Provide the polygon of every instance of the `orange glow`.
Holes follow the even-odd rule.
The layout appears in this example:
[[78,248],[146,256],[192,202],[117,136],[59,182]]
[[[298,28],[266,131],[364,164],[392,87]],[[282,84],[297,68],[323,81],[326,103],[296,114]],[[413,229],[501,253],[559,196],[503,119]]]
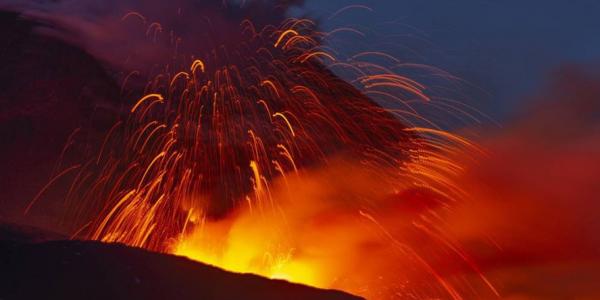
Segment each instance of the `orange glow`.
[[206,71],[205,70],[205,66],[203,61],[199,60],[195,60],[190,68],[192,74],[195,73],[196,69],[199,67],[202,72]]
[[[257,32],[249,21],[243,23],[250,35],[244,45],[252,55],[244,57],[240,49],[215,50],[203,60],[189,59],[181,70],[156,75],[147,86],[147,94],[133,105],[128,116],[109,131],[100,153],[79,171],[67,200],[90,214],[91,222],[85,237],[106,242],[119,242],[156,251],[178,254],[235,272],[250,273],[326,288],[339,289],[374,299],[389,299],[397,297],[461,299],[475,285],[485,285],[485,295],[495,295],[495,291],[456,240],[443,229],[443,215],[466,194],[453,180],[464,170],[452,159],[455,154],[472,151],[478,147],[466,139],[440,130],[408,104],[413,98],[425,103],[436,102],[425,94],[425,85],[363,59],[378,52],[366,52],[342,63],[332,54],[318,46],[328,34],[317,32],[311,20],[289,19],[278,27],[268,26]],[[328,68],[345,67],[357,75],[352,85],[335,76]],[[364,95],[380,95],[404,108],[385,109]],[[478,275],[477,281],[453,275],[458,268]],[[440,256],[452,256],[451,263],[440,262]],[[154,35],[161,34],[157,24]]]
[[149,100],[153,98],[156,98],[155,102],[156,101],[161,102],[164,100],[161,94],[150,94],[143,97],[132,107],[131,112],[132,113],[134,113],[144,102]]
[[[193,224],[194,230],[182,236],[169,251],[181,255],[231,271],[243,273],[252,273],[275,279],[281,279],[323,288],[337,288],[369,296],[369,283],[364,280],[368,276],[376,277],[376,272],[386,272],[385,261],[390,258],[372,259],[371,271],[364,270],[360,273],[350,271],[360,265],[361,256],[365,254],[360,248],[361,243],[371,241],[375,243],[381,240],[379,229],[369,225],[370,221],[365,218],[358,209],[348,209],[344,207],[347,203],[329,202],[328,197],[334,198],[353,193],[361,194],[382,202],[386,193],[391,192],[391,186],[386,184],[377,184],[366,178],[367,174],[361,174],[357,167],[344,162],[337,162],[324,169],[298,175],[288,174],[285,179],[277,180],[270,188],[271,201],[277,205],[276,209],[251,210],[249,206],[241,207],[225,219],[214,221],[203,219]],[[356,174],[344,180],[326,181],[322,179],[331,176],[337,176],[350,171]],[[347,282],[364,282],[364,291]],[[379,187],[381,191],[373,191],[374,187]],[[254,177],[260,177],[257,170]],[[256,193],[259,193],[261,188],[257,188]]]

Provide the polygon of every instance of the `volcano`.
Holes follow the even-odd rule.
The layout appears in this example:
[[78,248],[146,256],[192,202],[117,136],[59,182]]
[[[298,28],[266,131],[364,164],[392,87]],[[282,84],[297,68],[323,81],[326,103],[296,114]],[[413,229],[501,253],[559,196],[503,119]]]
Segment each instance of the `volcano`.
[[[9,217],[68,233],[69,241],[27,241],[20,237],[3,243],[7,297],[27,298],[41,296],[76,298],[92,290],[100,298],[169,298],[202,297],[211,299],[347,297],[343,293],[325,292],[270,279],[283,279],[325,289],[335,289],[375,299],[448,296],[457,299],[473,290],[471,280],[449,277],[437,267],[441,252],[453,257],[444,269],[468,270],[465,277],[475,273],[486,290],[492,286],[439,225],[439,212],[463,194],[451,179],[461,171],[448,154],[477,148],[465,139],[439,129],[412,106],[431,102],[426,86],[378,63],[383,59],[394,64],[400,61],[378,52],[363,52],[345,59],[337,58],[325,40],[336,34],[320,32],[314,20],[278,17],[268,23],[240,18],[251,12],[220,7],[209,11],[209,18],[180,17],[183,10],[173,10],[178,19],[191,20],[187,27],[221,34],[208,42],[196,36],[188,44],[167,26],[137,12],[120,11],[119,16],[90,21],[77,15],[48,14],[45,10],[21,14],[5,13],[6,45],[5,117],[6,133],[23,140],[9,147],[5,156],[7,189],[15,194],[7,197]],[[142,41],[132,49],[117,47],[136,34],[118,28],[142,25]],[[126,51],[125,65],[142,55],[141,70],[124,68],[113,49]],[[177,254],[233,272],[262,275],[236,275],[167,254]],[[382,99],[397,106],[388,110],[379,104]],[[270,1],[251,1],[259,7],[269,8]],[[344,80],[334,70],[354,78]]]
[[[49,230],[4,223],[0,225],[1,287],[0,299],[32,299],[36,298],[79,299],[83,297],[98,299],[219,299],[361,299],[346,293],[330,290],[322,290],[281,280],[274,280],[254,275],[233,273],[184,258],[149,251],[116,243],[69,240],[69,237],[52,231],[69,231],[52,220],[53,216],[60,215],[65,208],[60,201],[40,201],[30,213],[36,218],[27,218],[21,214],[22,208],[48,180],[48,176],[56,167],[56,158],[62,158],[63,162],[76,161],[98,145],[108,130],[129,108],[119,102],[121,89],[104,64],[83,49],[57,38],[39,33],[38,29],[48,25],[38,21],[24,18],[18,13],[6,11],[0,13],[0,31],[6,38],[2,41],[1,104],[0,118],[2,139],[10,142],[3,147],[2,168],[13,172],[3,174],[0,186],[4,191],[2,217],[25,223],[34,223]],[[317,70],[340,84],[355,97],[362,97],[371,105],[376,105],[324,68],[317,66]],[[69,185],[68,181],[59,181],[44,195],[49,199],[58,199]],[[75,132],[84,137],[67,152],[63,151]],[[315,163],[309,159],[298,163],[309,164]],[[62,221],[68,226],[73,220]],[[392,118],[386,122],[397,123]]]

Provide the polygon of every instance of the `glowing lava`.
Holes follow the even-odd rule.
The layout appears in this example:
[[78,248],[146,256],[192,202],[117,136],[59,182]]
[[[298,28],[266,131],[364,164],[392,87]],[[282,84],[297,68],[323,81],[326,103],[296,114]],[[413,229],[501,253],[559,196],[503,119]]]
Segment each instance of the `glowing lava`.
[[[251,273],[327,288],[336,288],[377,299],[400,297],[414,298],[445,297],[459,299],[477,283],[493,289],[457,243],[442,229],[442,216],[452,202],[461,199],[463,192],[451,179],[463,170],[450,157],[464,151],[479,151],[470,142],[441,130],[418,114],[412,104],[431,102],[423,85],[366,58],[390,59],[388,54],[370,51],[341,61],[322,44],[329,34],[316,31],[313,21],[303,19],[288,19],[280,25],[257,28],[248,20],[241,24],[244,42],[217,48],[208,53],[184,59],[186,66],[176,71],[170,67],[149,81],[145,95],[133,105],[127,118],[114,125],[95,157],[85,164],[69,169],[77,174],[67,196],[81,219],[90,220],[80,231],[88,238],[108,242],[118,242],[157,251],[179,254],[233,271]],[[454,269],[467,268],[481,278],[478,282],[451,274]],[[405,109],[384,109],[364,95],[369,95]],[[440,254],[453,256],[456,265],[440,267]],[[354,76],[352,84],[343,81],[330,70]]]

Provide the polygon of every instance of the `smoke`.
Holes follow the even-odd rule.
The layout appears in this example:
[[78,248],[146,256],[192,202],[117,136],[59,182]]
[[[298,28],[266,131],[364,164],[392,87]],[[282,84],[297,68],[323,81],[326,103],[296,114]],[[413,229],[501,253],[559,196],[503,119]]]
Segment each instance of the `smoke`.
[[[565,68],[555,75],[548,88],[534,97],[533,105],[510,125],[494,132],[486,132],[482,142],[491,154],[481,159],[460,182],[471,194],[470,200],[457,208],[449,223],[463,244],[473,245],[470,249],[486,273],[504,297],[512,299],[593,299],[600,295],[597,283],[600,278],[600,239],[598,235],[600,225],[598,196],[600,192],[600,79],[575,68]],[[495,247],[483,247],[475,241],[486,236]]]
[[56,37],[83,48],[95,57],[120,71],[152,72],[152,69],[168,67],[177,68],[173,64],[187,65],[188,61],[194,57],[210,54],[213,49],[238,45],[242,40],[242,35],[248,33],[242,31],[241,23],[245,20],[250,20],[255,27],[259,29],[267,25],[278,24],[286,18],[286,12],[290,6],[302,5],[303,0],[246,0],[238,1],[216,0],[201,1],[185,0],[164,1],[156,0],[109,0],[105,1],[91,0],[28,1],[0,0],[0,8],[21,13],[23,17],[34,20],[40,24],[38,31],[44,34]]
[[[237,1],[205,0],[146,1],[142,0],[0,0],[0,10],[10,11],[3,14],[5,74],[0,98],[6,102],[1,111],[2,137],[9,142],[3,150],[4,184],[6,195],[0,202],[5,208],[0,215],[13,218],[14,213],[21,216],[23,203],[31,200],[55,174],[55,166],[81,162],[83,156],[103,140],[106,133],[118,118],[128,111],[127,104],[139,98],[150,81],[159,74],[171,74],[175,71],[188,70],[193,59],[213,54],[213,50],[223,46],[229,50],[239,48],[238,42],[249,38],[241,36],[249,33],[241,23],[248,18],[257,29],[270,24],[279,24],[291,6],[302,5],[302,1],[266,0]],[[39,201],[53,209],[39,209],[50,219],[62,213],[64,206],[54,201]],[[49,199],[63,199],[58,191],[67,190],[70,183],[66,179],[56,183],[56,193],[45,195]],[[63,157],[61,152],[66,144],[71,144]],[[255,56],[253,51],[248,56]]]
[[600,295],[597,284],[600,279],[600,221],[598,217],[600,188],[600,95],[599,80],[574,69],[566,69],[557,73],[547,89],[535,98],[532,106],[507,127],[480,132],[480,144],[487,150],[476,158],[471,151],[466,157],[455,157],[455,161],[463,161],[465,172],[452,180],[468,195],[458,203],[438,201],[439,195],[413,186],[405,176],[388,177],[388,170],[374,170],[351,158],[332,160],[328,165],[280,178],[268,187],[275,209],[244,206],[220,221],[201,220],[193,233],[175,246],[174,252],[235,271],[261,274],[269,277],[286,279],[326,288],[337,288],[375,299],[452,297],[458,295],[466,298],[491,299],[499,297],[505,299],[594,299]]
[[272,278],[289,280],[318,287],[339,289],[372,299],[392,299],[397,296],[407,296],[417,294],[439,297],[448,294],[438,288],[438,282],[423,263],[415,262],[420,255],[432,258],[419,248],[429,242],[414,231],[410,223],[417,219],[418,212],[405,209],[399,205],[394,196],[400,181],[382,175],[386,170],[372,170],[350,157],[333,159],[327,165],[289,175],[274,182],[268,187],[274,206],[266,208],[243,206],[223,220],[200,220],[192,233],[174,246],[174,253],[238,272],[250,272]]

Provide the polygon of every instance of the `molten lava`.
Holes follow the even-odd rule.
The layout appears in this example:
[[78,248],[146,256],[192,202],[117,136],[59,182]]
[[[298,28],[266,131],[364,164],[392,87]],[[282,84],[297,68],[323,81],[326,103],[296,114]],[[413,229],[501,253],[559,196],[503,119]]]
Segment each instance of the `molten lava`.
[[[148,82],[144,96],[131,106],[128,116],[114,125],[97,153],[87,162],[67,169],[58,176],[75,172],[75,178],[66,197],[77,216],[85,222],[76,235],[106,242],[117,242],[152,250],[182,255],[236,272],[245,272],[327,288],[336,288],[376,299],[444,297],[459,299],[470,293],[474,285],[483,285],[492,295],[496,292],[457,241],[443,229],[443,214],[465,194],[453,181],[463,168],[451,158],[459,153],[481,151],[467,140],[443,131],[420,115],[413,107],[416,102],[430,103],[425,86],[367,58],[390,59],[389,55],[377,52],[365,52],[348,59],[338,59],[322,42],[331,34],[317,31],[314,23],[306,19],[290,19],[277,26],[255,27],[251,21],[243,21],[240,29],[245,41],[234,45],[225,45],[191,57],[178,58]],[[385,109],[364,95],[385,101],[403,109]],[[337,77],[331,70],[355,77],[351,84]],[[147,29],[151,32],[160,26],[154,23]]]

